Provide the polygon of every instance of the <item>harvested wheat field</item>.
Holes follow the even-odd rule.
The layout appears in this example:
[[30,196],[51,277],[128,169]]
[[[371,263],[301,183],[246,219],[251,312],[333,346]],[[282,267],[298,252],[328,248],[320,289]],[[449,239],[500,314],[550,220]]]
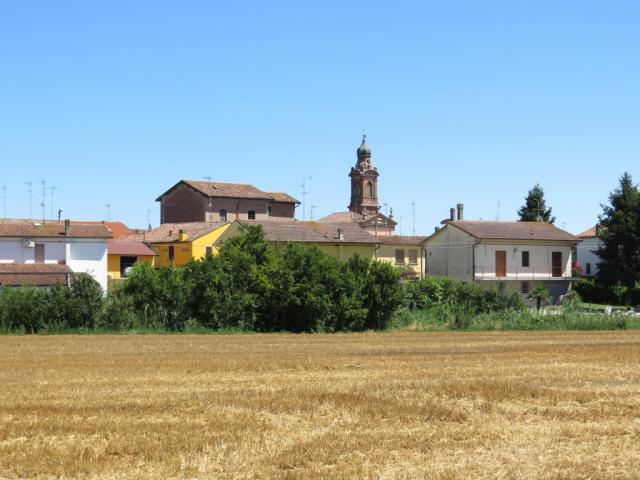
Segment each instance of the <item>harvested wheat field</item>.
[[377,478],[638,478],[640,474],[640,332],[627,332],[547,333],[438,333],[309,335],[165,336],[68,336],[0,337],[0,478]]

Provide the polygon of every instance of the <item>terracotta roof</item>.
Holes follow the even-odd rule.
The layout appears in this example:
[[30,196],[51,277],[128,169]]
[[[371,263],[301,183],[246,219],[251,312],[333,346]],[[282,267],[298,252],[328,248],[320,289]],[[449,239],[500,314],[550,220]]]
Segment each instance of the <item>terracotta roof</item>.
[[[43,223],[35,221],[0,222],[0,237],[31,237],[36,238],[40,237],[53,238],[61,238],[65,237],[65,227],[64,222],[49,222]],[[66,238],[111,238],[112,234],[103,223],[82,224],[71,222],[71,234]]]
[[266,192],[261,190],[250,184],[242,184],[215,182],[192,180],[182,180],[158,197],[155,201],[160,201],[162,197],[169,193],[180,184],[185,184],[206,196],[215,197],[260,199],[291,203],[300,203],[297,199],[285,193],[279,192]]
[[364,220],[364,218],[362,215],[349,211],[344,212],[335,212],[328,215],[320,219],[319,222],[326,223],[341,223],[350,222],[357,223]]
[[139,241],[125,241],[111,240],[107,246],[107,251],[109,255],[143,256],[156,256],[157,254],[143,243]]
[[596,227],[593,227],[577,235],[580,238],[594,238],[597,236],[596,233]]
[[[354,223],[326,223],[307,221],[294,221],[290,222],[280,221],[242,221],[241,224],[246,226],[259,225],[262,227],[266,241],[279,242],[322,243],[346,243],[369,244],[379,244],[378,239]],[[339,240],[338,230],[342,230],[343,240]]]
[[377,238],[382,244],[389,245],[419,245],[429,237],[423,236],[411,236],[389,235],[381,235]]
[[454,221],[446,223],[460,229],[472,236],[478,239],[505,240],[518,240],[555,241],[576,242],[580,240],[573,235],[549,223],[541,222],[475,221]]
[[112,238],[117,239],[123,236],[132,234],[134,232],[122,222],[102,221],[79,221],[73,220],[71,224],[96,224],[100,223],[107,227],[112,234]]
[[154,229],[145,233],[132,235],[120,238],[124,241],[143,241],[146,243],[154,243],[175,242],[179,241],[179,231],[182,230],[187,234],[187,241],[191,241],[200,237],[226,224],[226,222],[189,222],[185,223],[165,223]]
[[294,203],[299,204],[300,202],[295,198],[286,193],[282,192],[264,192],[271,196],[272,200],[276,202],[289,203]]
[[73,274],[72,270],[66,265],[38,263],[0,263],[0,285],[17,286],[27,285],[40,286],[49,286],[58,283],[65,285],[68,281],[69,277]]

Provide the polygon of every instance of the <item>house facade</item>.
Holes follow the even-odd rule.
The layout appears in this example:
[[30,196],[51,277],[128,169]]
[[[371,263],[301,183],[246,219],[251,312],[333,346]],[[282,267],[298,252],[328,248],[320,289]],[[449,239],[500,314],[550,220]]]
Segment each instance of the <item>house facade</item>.
[[390,263],[400,270],[404,280],[414,280],[423,278],[426,272],[426,258],[424,245],[428,237],[420,236],[412,236],[382,235],[377,238],[380,244],[376,252],[376,259]]
[[300,203],[297,199],[283,192],[265,192],[251,185],[189,180],[181,180],[155,200],[160,202],[161,223],[210,222],[223,222],[239,220],[250,220],[289,221],[295,218],[295,209]]
[[[86,273],[93,277],[106,292],[107,286],[107,244],[112,234],[103,224],[76,224],[68,221],[62,222],[8,221],[0,222],[0,263],[4,265],[5,275],[20,273],[25,280],[39,278],[38,287],[47,285],[46,279],[67,273]],[[37,282],[26,281],[23,283],[35,285]],[[11,264],[23,266],[8,267]]]
[[447,220],[441,229],[425,241],[427,274],[447,276],[466,282],[472,282],[480,286],[493,287],[500,285],[508,292],[517,292],[526,297],[537,285],[544,285],[556,302],[571,289],[571,277],[572,249],[579,242],[578,238],[550,224],[542,222],[502,222]]
[[581,266],[583,276],[588,277],[594,277],[598,275],[600,259],[596,252],[603,247],[603,243],[599,236],[599,227],[597,226],[583,232],[578,235],[580,242],[577,247],[577,259]]

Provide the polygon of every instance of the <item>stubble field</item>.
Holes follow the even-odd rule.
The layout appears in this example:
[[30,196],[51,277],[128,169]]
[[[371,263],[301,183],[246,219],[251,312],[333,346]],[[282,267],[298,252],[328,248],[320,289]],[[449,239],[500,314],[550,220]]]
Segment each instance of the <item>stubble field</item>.
[[638,478],[640,474],[640,331],[628,332],[547,333],[437,333],[316,335],[0,337],[0,478],[370,478]]

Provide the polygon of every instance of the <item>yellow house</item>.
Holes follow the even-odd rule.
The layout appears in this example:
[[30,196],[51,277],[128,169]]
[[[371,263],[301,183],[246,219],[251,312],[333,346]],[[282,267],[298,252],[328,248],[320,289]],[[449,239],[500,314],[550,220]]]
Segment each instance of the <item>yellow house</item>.
[[154,229],[144,233],[140,239],[147,244],[157,254],[155,265],[160,266],[171,264],[178,266],[186,264],[192,259],[202,258],[209,254],[217,254],[215,243],[231,224],[223,222],[190,222],[188,223],[165,223]]
[[423,278],[426,273],[426,260],[424,242],[429,237],[419,236],[410,236],[387,235],[377,237],[381,244],[377,250],[376,255],[377,259],[391,263],[402,271],[403,279],[416,279]]
[[325,223],[309,221],[274,222],[268,221],[236,221],[217,239],[216,246],[218,246],[227,239],[242,232],[246,227],[257,225],[262,227],[266,241],[277,246],[289,243],[299,243],[315,245],[326,253],[340,260],[346,260],[356,253],[367,258],[374,258],[379,244],[378,239],[354,223]]
[[109,280],[118,280],[126,278],[131,267],[137,262],[145,262],[154,265],[157,254],[143,243],[138,241],[126,241],[110,240],[107,246],[108,259],[107,266]]

